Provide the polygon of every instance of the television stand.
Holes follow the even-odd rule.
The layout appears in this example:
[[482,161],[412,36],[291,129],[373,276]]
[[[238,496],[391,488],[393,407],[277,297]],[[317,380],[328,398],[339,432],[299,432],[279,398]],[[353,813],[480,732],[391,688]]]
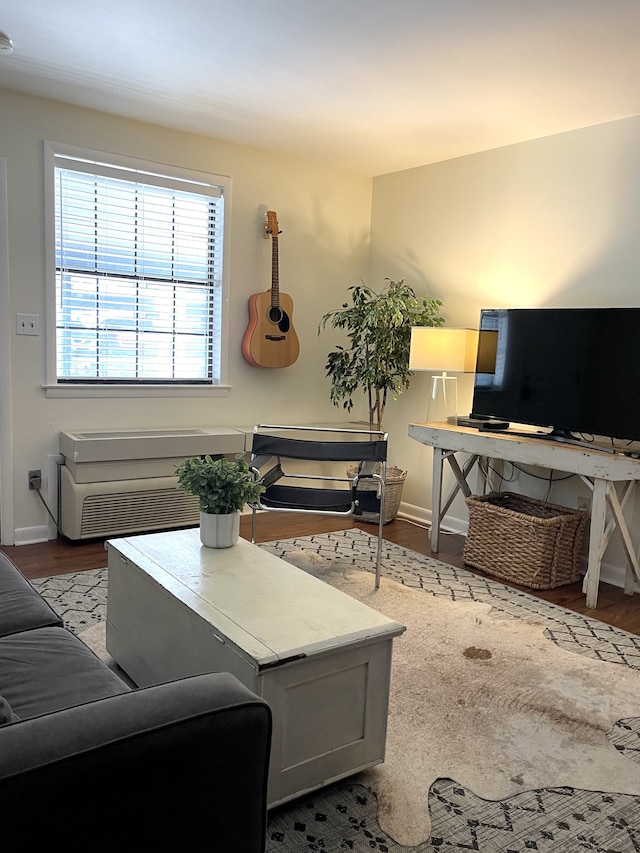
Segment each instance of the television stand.
[[[408,426],[408,436],[433,449],[431,550],[438,553],[440,524],[459,491],[467,498],[472,494],[467,479],[475,465],[485,458],[492,458],[567,472],[579,476],[592,492],[591,518],[588,551],[588,564],[582,587],[588,609],[596,608],[602,559],[614,529],[619,531],[627,561],[624,591],[631,596],[640,580],[640,567],[624,514],[624,509],[640,478],[640,461],[621,452],[603,453],[593,448],[546,440],[539,434],[514,435],[508,432],[480,432],[475,429],[441,423],[413,423]],[[455,476],[454,486],[446,500],[441,500],[445,459]],[[466,459],[461,465],[456,458],[457,453],[468,454]]]

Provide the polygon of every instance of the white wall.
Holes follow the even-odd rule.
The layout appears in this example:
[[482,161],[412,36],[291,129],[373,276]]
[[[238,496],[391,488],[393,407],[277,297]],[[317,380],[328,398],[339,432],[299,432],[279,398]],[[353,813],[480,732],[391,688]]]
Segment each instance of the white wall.
[[[447,325],[477,327],[481,307],[574,306],[640,306],[640,117],[635,117],[375,178],[373,198],[371,280],[403,277],[422,293],[443,299]],[[408,392],[388,410],[387,428],[393,433],[397,463],[410,471],[402,498],[409,504],[430,507],[431,451],[404,437],[407,422],[425,420],[428,374],[416,374]],[[575,506],[575,492],[585,493],[585,486],[555,486],[548,499]],[[546,484],[522,478],[518,490],[544,498]],[[472,377],[460,377],[463,391],[459,411],[470,411]],[[466,507],[457,502],[453,512],[465,522]],[[612,547],[606,558],[617,562],[616,550]]]
[[[11,360],[11,400],[0,401],[0,428],[5,435],[9,425],[13,435],[13,459],[3,458],[3,497],[13,489],[14,530],[1,529],[3,545],[41,537],[48,518],[35,493],[27,490],[27,470],[39,467],[47,476],[48,458],[58,452],[58,431],[68,429],[162,427],[250,424],[259,421],[289,421],[340,420],[343,414],[331,405],[323,366],[334,341],[329,334],[317,336],[317,325],[323,313],[342,304],[346,288],[367,275],[372,180],[319,162],[305,161],[13,93],[0,90],[0,158],[6,158],[7,183],[10,344],[0,348],[0,356]],[[41,387],[45,377],[45,289],[43,189],[43,143],[46,139],[232,177],[230,337],[229,378],[232,388],[227,398],[104,400],[47,399]],[[242,359],[240,345],[247,322],[247,300],[251,294],[271,286],[271,241],[263,239],[264,209],[276,210],[282,232],[279,241],[280,287],[294,302],[293,322],[302,346],[297,363],[285,369],[269,370],[251,367]],[[38,337],[15,336],[15,313],[39,314],[43,333]]]

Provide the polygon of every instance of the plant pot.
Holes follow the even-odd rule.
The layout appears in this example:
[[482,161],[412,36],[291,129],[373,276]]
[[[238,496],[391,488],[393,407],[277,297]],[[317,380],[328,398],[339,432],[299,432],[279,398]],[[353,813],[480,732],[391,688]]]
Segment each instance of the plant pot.
[[200,513],[200,538],[203,545],[212,548],[227,548],[233,546],[238,540],[239,536],[240,516],[240,512],[236,512],[225,514],[218,514]]

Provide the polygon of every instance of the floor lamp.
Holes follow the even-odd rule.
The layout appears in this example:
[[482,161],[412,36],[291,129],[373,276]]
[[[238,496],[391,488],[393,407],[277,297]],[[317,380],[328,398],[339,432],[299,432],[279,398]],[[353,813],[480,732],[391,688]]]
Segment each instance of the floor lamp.
[[431,391],[427,408],[426,422],[438,422],[457,423],[457,376],[451,374],[475,372],[478,346],[478,331],[470,329],[458,329],[442,327],[413,327],[411,331],[410,356],[409,369],[413,371],[428,371],[440,374],[432,377]]

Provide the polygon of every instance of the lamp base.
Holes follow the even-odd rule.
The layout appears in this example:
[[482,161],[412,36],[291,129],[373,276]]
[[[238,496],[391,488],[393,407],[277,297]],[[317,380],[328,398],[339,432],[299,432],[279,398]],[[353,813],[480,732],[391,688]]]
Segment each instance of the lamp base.
[[427,409],[427,423],[442,423],[457,424],[457,377],[444,374],[432,377],[432,387]]

